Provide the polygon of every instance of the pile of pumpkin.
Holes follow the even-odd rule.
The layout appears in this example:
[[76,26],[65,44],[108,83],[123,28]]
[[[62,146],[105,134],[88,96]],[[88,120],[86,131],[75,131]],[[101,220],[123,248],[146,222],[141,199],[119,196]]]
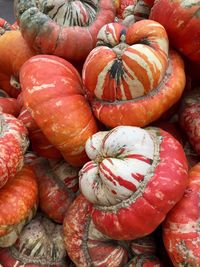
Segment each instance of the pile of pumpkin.
[[83,1],[49,0],[14,0],[14,11],[16,22],[12,25],[1,17],[0,22],[0,189],[0,266],[7,267],[21,266],[34,267],[41,266],[64,267],[117,267],[200,266],[200,197],[200,87],[199,71],[200,67],[200,4],[198,0],[150,0],[87,0]]

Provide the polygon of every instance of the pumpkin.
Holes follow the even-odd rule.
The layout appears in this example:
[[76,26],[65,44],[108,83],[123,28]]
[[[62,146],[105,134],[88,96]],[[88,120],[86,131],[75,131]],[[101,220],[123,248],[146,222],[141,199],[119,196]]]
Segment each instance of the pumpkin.
[[74,263],[78,267],[86,267],[93,266],[97,267],[104,266],[109,266],[116,267],[121,266],[128,261],[128,253],[123,245],[114,240],[112,240],[101,233],[96,229],[92,221],[91,216],[92,205],[80,194],[74,201],[66,213],[63,224],[63,228],[64,244],[69,256]]
[[[37,125],[31,115],[29,111],[23,106],[18,117],[18,119],[22,121],[27,128],[29,133],[29,137],[31,144],[32,149],[40,156],[48,158],[61,158],[61,154],[49,141],[38,126]],[[19,102],[22,100],[18,99],[18,103]]]
[[20,111],[20,107],[16,99],[14,98],[9,97],[9,96],[5,91],[0,89],[0,112],[7,113],[12,115],[16,117],[17,117]]
[[17,81],[19,73],[20,68],[25,61],[29,58],[35,54],[28,46],[26,42],[23,38],[20,32],[21,31],[14,30],[10,31],[6,31],[1,37],[0,35],[0,88],[4,90],[12,97],[17,97],[20,92],[20,86],[18,82]]
[[169,212],[163,225],[163,238],[165,246],[170,257],[175,267],[182,266],[200,266],[200,244],[199,221],[199,202],[200,180],[200,162],[190,169],[189,174],[189,182],[183,197],[171,211]]
[[200,88],[196,88],[196,89],[190,91],[185,94],[184,97],[182,101],[182,105],[180,109],[179,116],[179,121],[181,126],[183,130],[187,135],[190,142],[193,148],[200,157],[200,105]]
[[81,166],[88,160],[84,148],[86,140],[97,131],[97,126],[89,105],[85,97],[80,76],[74,67],[70,63],[63,59],[52,55],[38,55],[28,60],[22,67],[20,73],[20,81],[23,92],[24,105],[29,109],[34,120],[52,145],[56,147],[67,161],[72,165]]
[[153,232],[164,219],[169,211],[182,197],[187,184],[188,170],[187,161],[182,147],[178,141],[168,133],[158,128],[151,128],[143,129],[138,127],[128,126],[119,126],[109,131],[98,132],[86,141],[86,152],[91,161],[87,162],[80,171],[79,178],[79,184],[81,192],[90,202],[94,204],[92,212],[93,221],[99,231],[113,239],[120,240],[129,240],[139,238]]
[[11,179],[8,181],[4,187],[0,189],[0,247],[7,247],[13,245],[16,241],[19,236],[21,231],[26,223],[30,221],[35,214],[37,208],[38,196],[38,189],[35,174],[32,168],[26,165]]
[[122,0],[120,8],[118,8],[117,19],[124,25],[128,26],[135,22],[136,21],[143,19],[148,18],[150,13],[150,8],[151,8],[149,4],[142,0]]
[[23,229],[16,243],[12,246],[8,248],[0,249],[0,262],[6,267],[20,266],[33,267],[49,266],[56,267],[71,267],[70,262],[65,251],[63,242],[62,233],[62,226],[54,223],[42,214],[38,213],[35,218],[30,221]]
[[181,0],[158,0],[154,4],[150,14],[150,19],[157,21],[163,25],[168,33],[171,44],[175,46],[177,49],[191,60],[197,62],[195,63],[200,63],[200,22],[199,11],[200,5],[199,1],[195,0],[190,1],[188,0],[185,1]]
[[128,28],[118,23],[113,23],[105,25],[99,32],[98,36],[97,47],[90,52],[84,64],[82,74],[83,82],[90,100],[94,114],[104,124],[109,127],[115,127],[121,125],[127,125],[143,127],[156,120],[167,110],[177,102],[180,98],[184,89],[185,83],[185,75],[183,62],[179,55],[174,51],[168,52],[168,40],[166,32],[163,26],[158,23],[151,20],[142,20],[133,24]]
[[1,155],[0,160],[0,188],[2,187],[22,168],[23,164],[24,154],[27,148],[29,143],[26,129],[22,122],[21,122],[13,116],[9,114],[4,113],[0,113],[0,151]]
[[64,216],[69,207],[75,198],[75,194],[78,189],[78,170],[80,169],[70,166],[66,161],[62,160],[57,162],[53,161],[47,162],[49,161],[43,158],[39,158],[31,163],[32,167],[33,166],[38,178],[39,194],[39,205],[41,209],[47,216],[53,220],[58,223],[63,223]]
[[163,267],[164,265],[160,262],[159,258],[153,255],[139,255],[135,257],[126,265],[123,267]]
[[52,2],[51,0],[30,1],[24,0],[15,0],[15,13],[23,36],[29,45],[37,51],[37,52],[45,54],[51,54],[62,57],[70,61],[79,61],[84,60],[90,51],[95,47],[97,34],[99,30],[103,25],[114,21],[116,12],[117,1],[109,0],[66,1],[58,0]]

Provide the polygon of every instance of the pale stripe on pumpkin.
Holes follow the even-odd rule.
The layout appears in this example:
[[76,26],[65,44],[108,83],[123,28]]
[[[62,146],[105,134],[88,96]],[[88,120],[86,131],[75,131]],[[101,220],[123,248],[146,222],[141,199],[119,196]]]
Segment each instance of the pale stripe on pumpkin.
[[[119,126],[107,133],[106,132],[101,136],[98,134],[93,135],[86,143],[86,152],[90,158],[90,156],[94,159],[84,165],[80,172],[79,180],[79,184],[82,192],[90,202],[100,205],[114,205],[131,196],[137,190],[152,164],[154,152],[154,146],[153,141],[147,131],[136,127],[124,126]],[[97,140],[99,141],[98,146],[97,145]]]
[[91,51],[86,60],[83,69],[83,82],[90,95],[91,96],[100,99],[112,102],[116,100],[130,100],[144,95],[157,88],[157,87],[163,78],[167,67],[168,45],[168,41],[166,32],[162,25],[156,22],[148,20],[140,22],[138,22],[127,29],[121,25],[116,23],[111,23],[104,26],[99,32],[97,38],[97,45],[102,45]]
[[40,1],[40,10],[47,15],[57,23],[60,25],[67,26],[87,26],[91,24],[95,18],[97,10],[98,1],[86,0],[88,1],[70,1],[60,0],[58,1],[46,0],[44,1]]

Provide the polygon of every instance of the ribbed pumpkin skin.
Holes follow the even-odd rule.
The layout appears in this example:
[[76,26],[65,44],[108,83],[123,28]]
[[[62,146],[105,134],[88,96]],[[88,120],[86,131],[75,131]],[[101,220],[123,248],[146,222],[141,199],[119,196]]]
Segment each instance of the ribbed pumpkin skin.
[[200,244],[199,221],[199,203],[200,181],[200,162],[190,169],[189,176],[189,182],[183,197],[173,209],[169,212],[163,225],[163,238],[165,246],[172,261],[175,267],[194,266],[200,266]]
[[116,241],[112,240],[107,237],[103,235],[97,230],[92,222],[91,217],[91,213],[92,205],[82,196],[84,195],[79,195],[74,201],[67,212],[64,219],[63,226],[64,242],[66,250],[69,256],[76,265],[78,267],[88,267],[93,266],[97,267],[108,266],[116,267],[123,266],[128,260],[128,254],[125,248]]
[[6,267],[22,267],[45,267],[49,266],[54,267],[70,267],[70,261],[66,253],[63,242],[62,233],[62,226],[54,223],[42,214],[38,213],[35,218],[30,221],[23,229],[16,243],[12,246],[8,248],[0,249],[0,262]]
[[168,40],[166,32],[162,25],[152,20],[142,20],[134,24],[127,28],[117,23],[106,24],[100,31],[98,35],[97,47],[90,52],[84,64],[82,76],[84,85],[89,96],[94,114],[100,121],[109,127],[115,127],[119,125],[145,126],[159,118],[166,111],[178,101],[184,89],[185,83],[185,75],[183,62],[179,55],[174,51],[168,52]]
[[20,89],[12,86],[10,83],[11,76],[18,78],[19,72],[20,67],[24,64],[23,63],[35,54],[28,46],[26,42],[23,38],[19,30],[13,30],[11,31],[7,31],[1,36],[0,37],[0,88],[4,90],[12,97],[16,97],[20,93]]
[[23,166],[24,154],[29,144],[27,135],[27,131],[25,127],[22,122],[17,119],[13,116],[5,113],[0,113],[0,188],[6,184],[8,180],[12,178]]
[[81,166],[88,160],[84,148],[85,143],[88,138],[97,131],[96,123],[86,99],[85,99],[80,76],[74,67],[68,62],[56,56],[40,55],[33,57],[24,64],[20,72],[20,81],[23,92],[24,104],[30,110],[34,120],[49,140],[62,154],[65,159],[72,165]]
[[182,100],[182,106],[179,113],[179,121],[181,126],[183,130],[187,135],[190,142],[193,148],[200,157],[200,87],[190,91],[186,94]]
[[0,247],[7,247],[13,245],[16,241],[23,227],[27,222],[31,220],[34,215],[36,211],[38,200],[38,188],[35,174],[33,170],[30,166],[24,166],[12,179],[8,181],[4,187],[0,189]]
[[155,2],[155,3],[151,11],[149,18],[159,22],[164,26],[168,34],[171,44],[175,46],[178,50],[190,59],[200,64],[200,20],[199,11],[200,5],[199,1],[195,0],[189,1],[191,0],[159,0]]
[[[60,151],[55,148],[49,141],[35,122],[32,117],[29,111],[23,106],[18,117],[18,119],[22,121],[27,128],[29,133],[29,136],[31,144],[32,149],[40,156],[42,157],[54,159],[58,159],[62,157]],[[20,101],[21,100],[17,101],[20,102]]]
[[[20,27],[22,34],[30,46],[40,53],[47,54],[51,54],[62,57],[68,60],[80,61],[85,59],[89,52],[95,47],[97,34],[100,28],[107,23],[114,22],[116,10],[115,2],[118,1],[108,0],[70,1],[39,1],[38,7],[33,1],[21,0],[15,0],[15,11]],[[54,17],[53,14],[57,14]]]
[[111,238],[118,240],[129,240],[139,238],[153,232],[164,219],[166,215],[169,211],[182,197],[187,184],[188,169],[187,162],[182,146],[176,139],[166,132],[158,128],[142,129],[142,128],[126,126],[120,126],[109,131],[99,132],[91,137],[86,144],[86,151],[91,161],[86,163],[80,171],[79,183],[80,189],[83,194],[94,206],[92,213],[93,220],[98,230]]

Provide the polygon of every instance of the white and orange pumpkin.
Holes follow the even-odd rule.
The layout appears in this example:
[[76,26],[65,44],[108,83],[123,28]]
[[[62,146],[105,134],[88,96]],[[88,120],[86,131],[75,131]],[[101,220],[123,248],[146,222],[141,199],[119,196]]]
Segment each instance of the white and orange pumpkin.
[[119,23],[111,23],[104,26],[99,32],[97,38],[97,47],[90,52],[84,64],[82,76],[84,85],[89,96],[95,116],[106,125],[110,127],[115,127],[119,125],[145,126],[157,119],[167,110],[177,102],[181,96],[185,85],[185,75],[183,62],[179,55],[174,51],[168,51],[168,39],[166,31],[162,25],[152,20],[142,20],[133,24],[128,28]]
[[15,13],[23,36],[30,46],[40,53],[45,54],[51,54],[62,57],[70,61],[79,61],[84,60],[91,50],[95,47],[97,34],[101,27],[107,23],[114,22],[116,11],[118,1],[110,0],[89,0],[83,1],[77,0],[73,1],[57,0],[41,0],[37,1],[15,0]]
[[65,250],[63,241],[62,232],[62,226],[54,223],[42,214],[38,213],[35,218],[30,221],[24,228],[21,233],[16,243],[12,246],[8,248],[0,249],[0,261],[3,266],[8,267],[20,266],[29,267],[44,267],[48,266],[57,267],[68,267],[72,266]]
[[112,238],[118,240],[129,240],[139,238],[153,232],[164,219],[169,211],[182,197],[187,184],[188,170],[187,161],[182,147],[178,141],[168,133],[158,128],[143,129],[138,127],[124,126],[119,126],[109,131],[99,132],[93,135],[86,143],[86,151],[91,161],[85,164],[80,172],[79,183],[80,189],[84,196],[93,204],[92,216],[94,223],[99,231]]

